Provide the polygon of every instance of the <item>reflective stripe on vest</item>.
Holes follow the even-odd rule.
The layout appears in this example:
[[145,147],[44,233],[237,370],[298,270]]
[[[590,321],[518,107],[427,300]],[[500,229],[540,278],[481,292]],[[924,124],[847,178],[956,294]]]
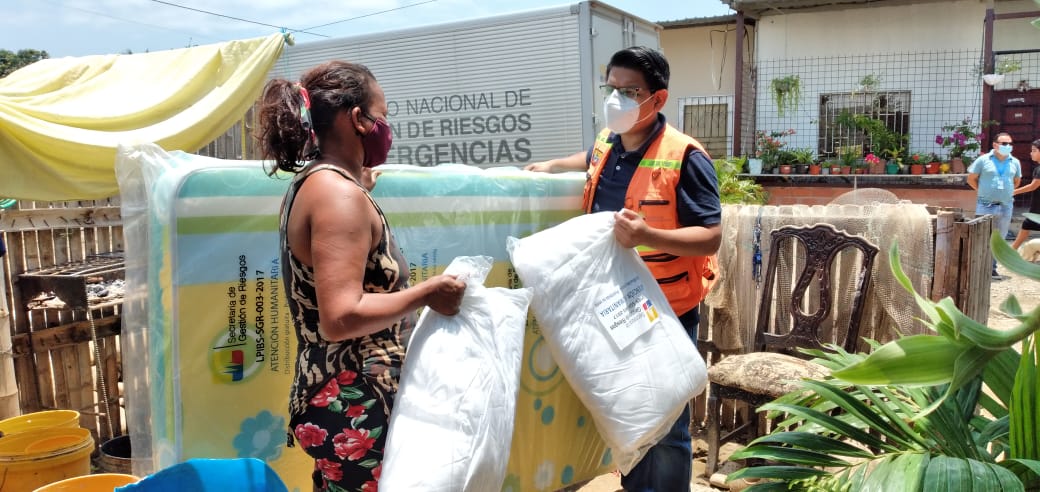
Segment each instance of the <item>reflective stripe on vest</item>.
[[[681,166],[687,155],[694,149],[705,151],[700,143],[667,124],[664,129],[648,147],[629,184],[625,198],[625,207],[640,214],[650,227],[662,229],[675,229],[680,227],[678,219],[676,190],[679,184]],[[638,246],[637,250],[660,285],[676,314],[681,315],[697,306],[704,298],[715,281],[717,269],[715,256],[679,257],[645,246]],[[591,211],[594,194],[604,166],[608,159],[612,146],[609,140],[610,130],[604,129],[597,137],[592,151],[583,198],[583,207],[587,214]]]

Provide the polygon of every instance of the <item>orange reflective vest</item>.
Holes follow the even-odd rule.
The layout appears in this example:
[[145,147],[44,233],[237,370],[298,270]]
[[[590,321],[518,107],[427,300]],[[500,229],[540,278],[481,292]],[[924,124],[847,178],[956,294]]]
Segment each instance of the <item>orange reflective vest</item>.
[[[676,192],[680,179],[682,162],[693,149],[705,151],[698,141],[666,124],[664,129],[648,147],[627,188],[624,207],[641,214],[649,226],[661,229],[676,229],[680,227],[677,209]],[[681,315],[697,306],[706,296],[715,281],[718,269],[716,256],[677,256],[644,246],[638,246],[637,250],[658,282],[676,314]],[[611,131],[604,129],[597,137],[591,155],[583,199],[583,207],[586,213],[591,212],[594,194],[604,165],[607,161],[612,145],[608,139]]]

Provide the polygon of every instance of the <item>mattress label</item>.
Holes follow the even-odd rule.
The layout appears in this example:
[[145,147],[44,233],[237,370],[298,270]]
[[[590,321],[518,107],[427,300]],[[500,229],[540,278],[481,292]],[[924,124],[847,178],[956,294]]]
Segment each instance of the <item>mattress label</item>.
[[595,308],[596,315],[619,350],[625,350],[632,342],[659,322],[660,318],[659,312],[653,302],[647,298],[645,286],[637,275],[624,283],[621,287],[602,296],[596,301]]

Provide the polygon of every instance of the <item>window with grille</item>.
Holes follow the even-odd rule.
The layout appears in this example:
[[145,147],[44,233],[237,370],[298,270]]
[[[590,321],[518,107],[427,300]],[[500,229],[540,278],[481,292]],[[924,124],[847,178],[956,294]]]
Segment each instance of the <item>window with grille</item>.
[[863,115],[883,122],[888,129],[904,136],[909,133],[911,98],[910,91],[890,91],[888,92],[864,92],[826,93],[820,95],[820,101],[818,155],[824,158],[836,157],[838,148],[846,146],[862,146],[864,150],[880,154],[881,150],[872,148],[867,134],[860,130],[848,127],[839,123],[839,117],[844,111],[854,115]]
[[712,96],[710,97],[690,97],[680,99],[679,104],[681,119],[680,130],[698,140],[713,158],[718,158],[730,155],[732,119],[731,109],[732,96]]

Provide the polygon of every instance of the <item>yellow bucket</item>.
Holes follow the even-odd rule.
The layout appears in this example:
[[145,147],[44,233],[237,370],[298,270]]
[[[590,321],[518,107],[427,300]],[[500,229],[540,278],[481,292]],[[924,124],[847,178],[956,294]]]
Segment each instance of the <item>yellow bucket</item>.
[[31,413],[2,420],[0,420],[0,434],[7,435],[29,431],[53,428],[75,428],[79,427],[79,422],[80,412],[73,410],[51,410]]
[[38,488],[33,492],[112,492],[115,488],[137,482],[141,479],[132,475],[112,473],[103,473],[76,477],[63,480]]
[[0,492],[24,492],[68,478],[90,474],[90,456],[94,449],[94,441],[88,430],[80,428],[54,428],[30,431],[4,436],[0,440]]

